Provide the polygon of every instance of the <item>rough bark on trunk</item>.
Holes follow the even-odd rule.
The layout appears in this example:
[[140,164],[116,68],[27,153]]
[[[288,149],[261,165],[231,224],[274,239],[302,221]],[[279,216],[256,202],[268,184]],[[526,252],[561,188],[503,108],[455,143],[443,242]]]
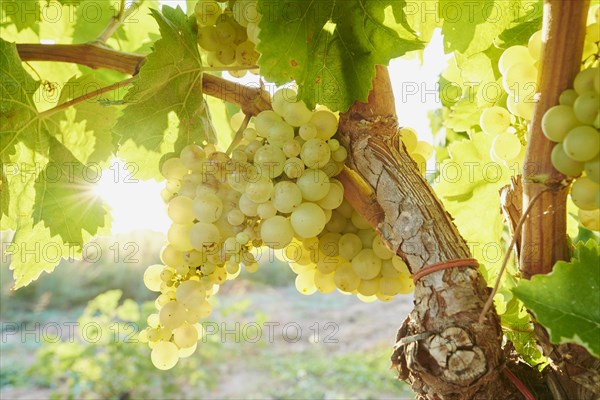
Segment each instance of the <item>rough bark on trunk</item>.
[[[384,67],[378,67],[373,89],[366,104],[358,102],[340,118],[340,134],[349,151],[348,166],[360,176],[362,184],[347,182],[347,174],[341,177],[347,190],[362,192],[361,196],[348,196],[349,201],[361,212],[398,255],[406,261],[413,275],[424,267],[440,262],[470,258],[469,249],[437,197],[423,177],[401,143],[388,74]],[[420,398],[461,399],[485,399],[516,396],[515,389],[503,376],[504,361],[501,345],[502,335],[498,317],[494,310],[489,312],[483,325],[478,323],[478,317],[490,292],[479,270],[469,267],[455,267],[426,275],[417,281],[415,291],[415,307],[398,332],[396,349],[391,359],[401,378],[408,381]]]

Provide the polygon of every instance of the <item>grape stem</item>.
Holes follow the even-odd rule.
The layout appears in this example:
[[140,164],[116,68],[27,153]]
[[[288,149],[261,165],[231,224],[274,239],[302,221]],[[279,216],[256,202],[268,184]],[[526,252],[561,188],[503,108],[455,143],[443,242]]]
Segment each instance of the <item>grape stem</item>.
[[52,108],[42,112],[38,115],[40,119],[46,118],[52,115],[69,107],[89,99],[100,95],[104,93],[112,91],[127,85],[131,83],[135,80],[135,76],[130,78],[126,79],[88,93],[79,97],[73,98],[73,99],[60,104]]
[[247,114],[246,114],[244,119],[241,125],[237,131],[231,143],[227,149],[226,152],[227,155],[230,155],[234,148],[239,144],[243,137],[243,133],[244,131],[247,127],[249,123],[252,116],[253,115]]
[[[16,47],[22,61],[51,61],[75,63],[87,66],[93,69],[105,68],[136,76],[146,57],[141,54],[124,52],[111,49],[98,43],[86,43],[84,44],[58,45],[34,44],[17,44]],[[230,103],[240,106],[243,112],[253,116],[263,111],[271,108],[269,94],[261,87],[251,87],[209,74],[203,74],[202,81],[203,93]]]
[[543,193],[552,189],[546,188],[535,195],[530,201],[527,208],[520,218],[514,230],[514,234],[506,252],[492,291],[488,297],[479,317],[479,323],[483,324],[485,320],[485,316],[492,306],[493,304],[493,299],[499,288],[502,277],[510,258],[510,255],[521,234],[522,227],[533,207],[533,206]]
[[126,19],[130,15],[137,10],[144,0],[139,0],[141,1],[133,3],[128,7],[126,7],[126,0],[121,0],[118,13],[112,17],[107,25],[97,38],[96,41],[97,43],[104,44],[119,28]]

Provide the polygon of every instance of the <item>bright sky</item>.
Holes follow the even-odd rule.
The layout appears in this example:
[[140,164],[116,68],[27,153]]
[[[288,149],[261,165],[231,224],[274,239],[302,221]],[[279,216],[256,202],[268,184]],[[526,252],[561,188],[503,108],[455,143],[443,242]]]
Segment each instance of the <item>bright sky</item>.
[[[441,36],[438,31],[424,53],[423,65],[418,59],[407,60],[403,59],[393,60],[390,64],[389,69],[396,102],[396,110],[402,125],[414,128],[419,134],[419,139],[431,142],[432,136],[427,115],[428,111],[441,107],[434,94],[439,75],[446,65],[447,58],[444,54]],[[164,184],[153,181],[142,181],[132,182],[123,178],[129,174],[123,169],[117,178],[114,168],[105,173],[98,185],[98,192],[111,208],[113,220],[112,229],[113,234],[123,233],[135,230],[150,230],[165,233],[170,223],[165,210],[160,194]],[[168,4],[174,7],[176,3],[185,9],[185,1],[174,1],[169,0]],[[258,77],[254,76],[253,80],[257,83]],[[431,92],[427,96],[424,89]],[[248,78],[242,81],[248,82]]]

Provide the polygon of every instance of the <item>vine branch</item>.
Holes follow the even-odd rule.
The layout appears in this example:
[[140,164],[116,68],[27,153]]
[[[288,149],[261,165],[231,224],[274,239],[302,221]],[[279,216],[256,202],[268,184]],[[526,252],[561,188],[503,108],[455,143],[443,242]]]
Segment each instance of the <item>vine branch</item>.
[[[105,68],[131,75],[137,75],[146,57],[141,54],[124,52],[111,49],[98,43],[87,43],[85,44],[59,45],[31,44],[17,44],[17,49],[22,61],[52,61],[76,63],[87,66],[93,69]],[[261,110],[270,109],[270,99],[268,94],[262,87],[250,87],[209,74],[203,74],[203,93],[233,104],[240,106],[243,112],[248,115],[257,115]]]

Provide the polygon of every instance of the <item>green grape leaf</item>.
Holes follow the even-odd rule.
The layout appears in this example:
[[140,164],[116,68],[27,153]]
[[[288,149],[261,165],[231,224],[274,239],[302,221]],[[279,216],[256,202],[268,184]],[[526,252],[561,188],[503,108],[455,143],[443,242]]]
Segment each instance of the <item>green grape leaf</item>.
[[1,4],[0,13],[0,22],[10,21],[14,24],[19,32],[28,28],[32,29],[35,33],[39,33],[40,12],[41,8],[38,0],[30,1],[32,0],[3,0]]
[[37,112],[32,96],[39,86],[39,82],[34,80],[23,68],[15,45],[0,39],[0,110],[1,114],[0,119],[0,156],[3,161],[5,156],[15,151],[15,147],[20,140],[31,149],[37,149],[36,143],[39,139]]
[[534,313],[536,318],[549,332],[551,342],[556,344],[565,343],[576,343],[583,346],[595,357],[600,357],[600,295],[600,248],[595,240],[591,239],[587,243],[579,242],[576,247],[574,255],[570,262],[560,261],[555,264],[552,272],[546,275],[535,275],[529,280],[521,280],[517,287],[513,289],[514,294]]
[[450,107],[450,113],[445,122],[445,126],[455,131],[462,132],[468,131],[473,127],[479,124],[479,122],[481,111],[475,102],[470,100],[469,98],[463,98],[454,105]]
[[[52,117],[60,131],[56,135],[57,139],[82,163],[99,163],[107,160],[116,149],[116,139],[113,134],[112,128],[118,118],[118,109],[109,104],[120,101],[120,90],[114,90],[85,100]],[[105,81],[96,78],[95,72],[90,74],[71,78],[64,86],[59,99],[60,104],[98,90],[108,85]]]
[[97,234],[99,227],[105,226],[105,218],[108,213],[99,197],[94,191],[94,182],[89,180],[83,164],[76,159],[73,155],[64,145],[54,138],[49,137],[50,160],[38,178],[35,184],[36,195],[33,219],[35,225],[42,221],[48,227],[52,236],[58,235],[68,244],[81,248],[84,243],[83,229],[91,235]]
[[481,1],[459,0],[440,0],[438,11],[440,15],[444,20],[442,30],[444,38],[444,48],[446,53],[457,51],[466,55],[471,55],[483,51],[492,45],[497,36],[509,26],[513,18],[510,1],[502,0],[485,0]]
[[[296,81],[300,88],[300,97],[311,108],[317,103],[323,104],[334,110],[345,111],[357,100],[366,101],[371,88],[376,64],[387,65],[390,59],[401,56],[409,51],[423,48],[423,44],[412,34],[406,34],[402,37],[394,30],[384,25],[385,9],[391,3],[387,1],[355,0],[336,2],[332,0],[313,2],[301,0],[288,0],[275,3],[264,0],[259,1],[263,16],[259,24],[261,40],[256,49],[262,54],[259,60],[261,72],[268,80],[280,84]],[[396,7],[402,7],[401,3],[394,3]]]
[[[537,344],[537,340],[531,318],[523,304],[516,298],[512,296],[506,305],[506,311],[500,314],[502,329],[504,334],[508,340],[512,342],[518,354],[529,364],[533,366],[543,364],[546,360]],[[509,290],[507,294],[511,293]]]
[[523,22],[513,27],[506,30],[500,34],[498,38],[499,38],[501,42],[500,45],[505,48],[508,48],[512,46],[519,45],[527,44],[530,37],[537,31],[541,29],[542,23],[542,18],[538,17],[530,21]]
[[28,218],[26,222],[19,226],[15,234],[11,243],[6,248],[5,254],[10,256],[10,269],[14,271],[13,275],[15,283],[13,289],[15,290],[27,285],[38,278],[42,272],[51,273],[60,261],[62,257],[75,256],[78,254],[77,250],[65,244],[59,236],[51,234],[49,229],[42,223],[32,225],[32,218]]
[[7,178],[5,174],[4,168],[0,168],[0,221],[8,217],[9,213],[10,196]]
[[165,140],[165,131],[168,126],[168,114],[173,111],[179,119],[179,131],[174,150],[180,149],[189,143],[204,141],[211,132],[204,100],[202,96],[202,72],[200,56],[197,49],[196,38],[192,30],[193,18],[189,20],[180,8],[174,9],[164,6],[162,14],[155,10],[151,12],[158,23],[162,38],[155,43],[153,52],[149,54],[130,90],[124,98],[126,106],[114,129],[121,137],[119,142],[133,141],[136,145],[158,153]]

